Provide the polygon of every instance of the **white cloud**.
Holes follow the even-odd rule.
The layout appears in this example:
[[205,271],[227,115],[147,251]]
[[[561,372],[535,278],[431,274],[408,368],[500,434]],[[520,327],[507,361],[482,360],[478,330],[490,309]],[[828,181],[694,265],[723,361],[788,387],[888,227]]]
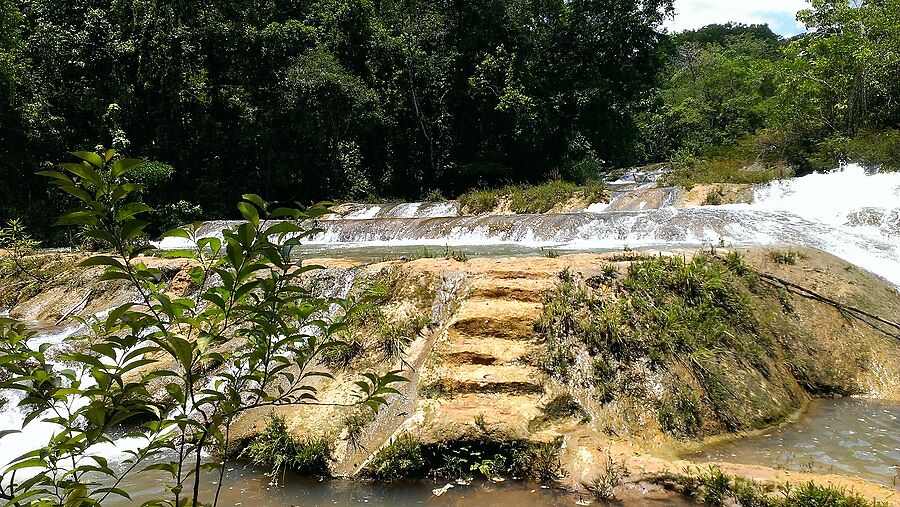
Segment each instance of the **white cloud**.
[[804,31],[804,26],[795,21],[796,12],[809,6],[806,0],[675,0],[675,19],[668,22],[664,25],[672,31],[698,28],[713,23],[737,22],[750,24],[755,23],[769,23],[773,30],[783,35],[792,35]]

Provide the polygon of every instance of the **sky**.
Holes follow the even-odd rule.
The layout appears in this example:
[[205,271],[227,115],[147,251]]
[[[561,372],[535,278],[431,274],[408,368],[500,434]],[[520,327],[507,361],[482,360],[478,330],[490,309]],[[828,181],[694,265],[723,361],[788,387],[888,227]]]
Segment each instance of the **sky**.
[[674,4],[676,15],[674,20],[670,20],[664,25],[673,31],[698,28],[713,23],[737,22],[746,24],[763,23],[768,23],[773,31],[784,36],[791,36],[804,31],[804,26],[796,22],[795,17],[797,11],[808,7],[809,3],[805,0],[675,0]]

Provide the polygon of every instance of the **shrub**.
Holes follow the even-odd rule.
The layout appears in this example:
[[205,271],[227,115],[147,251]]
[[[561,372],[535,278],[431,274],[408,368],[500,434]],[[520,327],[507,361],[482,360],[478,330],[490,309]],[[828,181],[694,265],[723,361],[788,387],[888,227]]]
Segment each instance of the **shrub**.
[[444,202],[447,200],[444,196],[440,189],[431,189],[424,197],[424,202]]
[[783,484],[776,489],[781,495],[775,495],[776,488],[769,485],[763,485],[746,478],[726,474],[719,467],[711,466],[705,470],[699,470],[693,475],[688,469],[682,474],[665,473],[652,481],[661,484],[675,484],[677,490],[690,497],[697,498],[710,505],[736,505],[742,507],[887,507],[886,503],[866,499],[851,491],[832,486],[822,486],[809,482],[799,485]]
[[510,195],[510,207],[516,213],[545,213],[574,196],[576,189],[574,184],[560,180],[554,180],[541,185],[516,188]]
[[380,326],[377,348],[382,354],[385,360],[389,362],[401,357],[405,349],[412,341],[415,335],[409,326],[400,326],[389,324]]
[[201,219],[203,216],[203,211],[200,206],[185,200],[180,200],[176,202],[163,205],[158,208],[157,214],[160,228],[164,231],[185,225]]
[[786,265],[795,265],[798,260],[806,259],[808,257],[804,253],[792,250],[779,251],[770,251],[769,254],[771,260],[777,264]]
[[717,188],[709,192],[706,197],[703,204],[711,206],[717,206],[723,203],[724,196],[724,192],[721,187],[717,187]]
[[499,195],[498,191],[492,190],[474,190],[466,193],[460,196],[458,200],[463,209],[468,213],[475,214],[487,213],[495,209],[499,203]]
[[607,455],[607,459],[605,463],[603,472],[592,480],[591,483],[584,485],[587,490],[592,493],[595,499],[599,501],[607,501],[615,499],[615,488],[620,485],[623,477],[628,472],[623,464],[616,463],[611,456]]
[[749,169],[756,161],[757,153],[750,153],[746,147],[738,147],[727,153],[713,154],[707,157],[698,158],[688,153],[675,154],[670,162],[674,169],[661,180],[661,185],[670,186],[678,186],[690,189],[699,184],[731,183],[736,184],[761,184],[780,177],[789,176],[780,166],[774,166],[762,169]]
[[346,429],[346,433],[348,445],[353,449],[362,449],[362,444],[361,440],[363,432],[366,426],[371,423],[374,419],[375,414],[369,410],[352,410],[344,419],[343,424]]
[[510,185],[496,190],[476,190],[468,192],[459,197],[459,202],[468,213],[478,214],[492,211],[498,207],[502,199],[508,199],[510,203],[510,209],[515,213],[545,213],[575,197],[581,196],[588,204],[607,201],[609,194],[603,182],[598,180],[589,180],[583,186],[578,186],[571,182],[555,179],[539,185]]
[[566,475],[559,458],[559,444],[540,441],[539,443],[527,443],[512,451],[510,471],[514,476],[546,482],[557,481]]

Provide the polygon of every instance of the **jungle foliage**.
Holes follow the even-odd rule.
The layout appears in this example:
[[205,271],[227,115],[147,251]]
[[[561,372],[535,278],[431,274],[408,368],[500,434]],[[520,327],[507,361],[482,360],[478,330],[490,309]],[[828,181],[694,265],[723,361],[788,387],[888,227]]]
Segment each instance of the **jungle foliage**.
[[786,41],[763,25],[716,25],[672,35],[661,28],[672,7],[670,0],[480,0],[476,1],[350,0],[161,3],[144,0],[0,0],[0,158],[0,220],[22,217],[41,240],[55,245],[72,241],[60,233],[48,238],[52,218],[71,204],[60,191],[48,190],[33,174],[72,149],[92,150],[98,141],[158,163],[133,170],[144,186],[141,199],[153,208],[150,232],[201,218],[240,218],[228,205],[245,193],[262,193],[277,201],[416,199],[438,195],[453,197],[473,189],[538,183],[559,178],[579,185],[612,167],[670,161],[681,170],[678,182],[757,181],[785,174],[777,171],[746,173],[744,165],[789,166],[800,172],[829,168],[847,158],[891,168],[900,167],[900,0],[816,0],[798,15],[809,31]]
[[0,0],[0,153],[7,167],[0,177],[0,215],[29,216],[33,229],[49,225],[48,209],[66,209],[61,193],[50,192],[34,174],[46,160],[58,160],[73,148],[91,150],[99,141],[161,164],[134,173],[146,178],[144,200],[161,213],[192,215],[198,205],[204,217],[235,215],[226,203],[238,201],[243,193],[261,193],[276,201],[316,202],[325,199],[360,199],[373,196],[413,199],[436,189],[453,196],[479,183],[540,180],[552,171],[596,167],[599,160],[626,162],[632,110],[654,83],[664,60],[659,29],[671,0],[480,0],[475,2],[400,0],[323,0],[290,3],[281,0],[171,3],[142,0],[111,1]]

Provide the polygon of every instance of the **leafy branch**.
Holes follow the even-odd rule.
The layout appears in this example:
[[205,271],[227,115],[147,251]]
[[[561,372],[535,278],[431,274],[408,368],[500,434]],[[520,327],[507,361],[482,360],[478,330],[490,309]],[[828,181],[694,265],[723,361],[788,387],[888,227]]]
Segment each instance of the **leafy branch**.
[[[0,475],[0,496],[13,506],[36,500],[56,505],[97,505],[113,495],[131,499],[119,486],[126,475],[152,470],[167,473],[166,496],[143,505],[200,505],[200,475],[203,470],[218,470],[220,489],[229,458],[230,426],[250,408],[290,405],[328,405],[318,400],[316,378],[331,378],[318,359],[326,350],[347,346],[335,337],[346,327],[345,318],[358,310],[359,302],[317,296],[304,286],[304,276],[320,268],[297,260],[302,239],[318,231],[306,225],[330,211],[323,204],[307,208],[278,205],[248,193],[237,206],[246,222],[216,238],[198,238],[199,223],[174,229],[164,236],[186,239],[193,245],[189,275],[198,290],[188,298],[169,294],[164,276],[144,255],[150,247],[145,232],[150,207],[139,201],[140,185],[129,180],[129,171],[141,162],[108,152],[77,152],[78,163],[61,164],[59,170],[42,172],[57,188],[77,198],[78,206],[61,217],[58,224],[81,227],[84,235],[106,246],[108,251],[85,259],[80,265],[104,269],[98,280],[116,280],[131,286],[138,300],[120,305],[102,317],[80,321],[89,332],[71,339],[71,351],[59,357],[66,366],[47,358],[48,344],[34,345],[34,334],[14,320],[0,319],[0,366],[11,375],[0,387],[21,392],[27,412],[23,427],[36,419],[52,424],[54,431],[48,443],[13,460]],[[359,392],[354,403],[376,409],[397,391],[392,385],[406,380],[394,371],[385,375],[365,374],[357,384]],[[138,417],[147,421],[126,435],[142,442],[137,449],[128,449],[123,472],[117,472],[96,450],[98,444],[115,444],[111,431]],[[205,455],[219,456],[215,461],[204,462]]]

